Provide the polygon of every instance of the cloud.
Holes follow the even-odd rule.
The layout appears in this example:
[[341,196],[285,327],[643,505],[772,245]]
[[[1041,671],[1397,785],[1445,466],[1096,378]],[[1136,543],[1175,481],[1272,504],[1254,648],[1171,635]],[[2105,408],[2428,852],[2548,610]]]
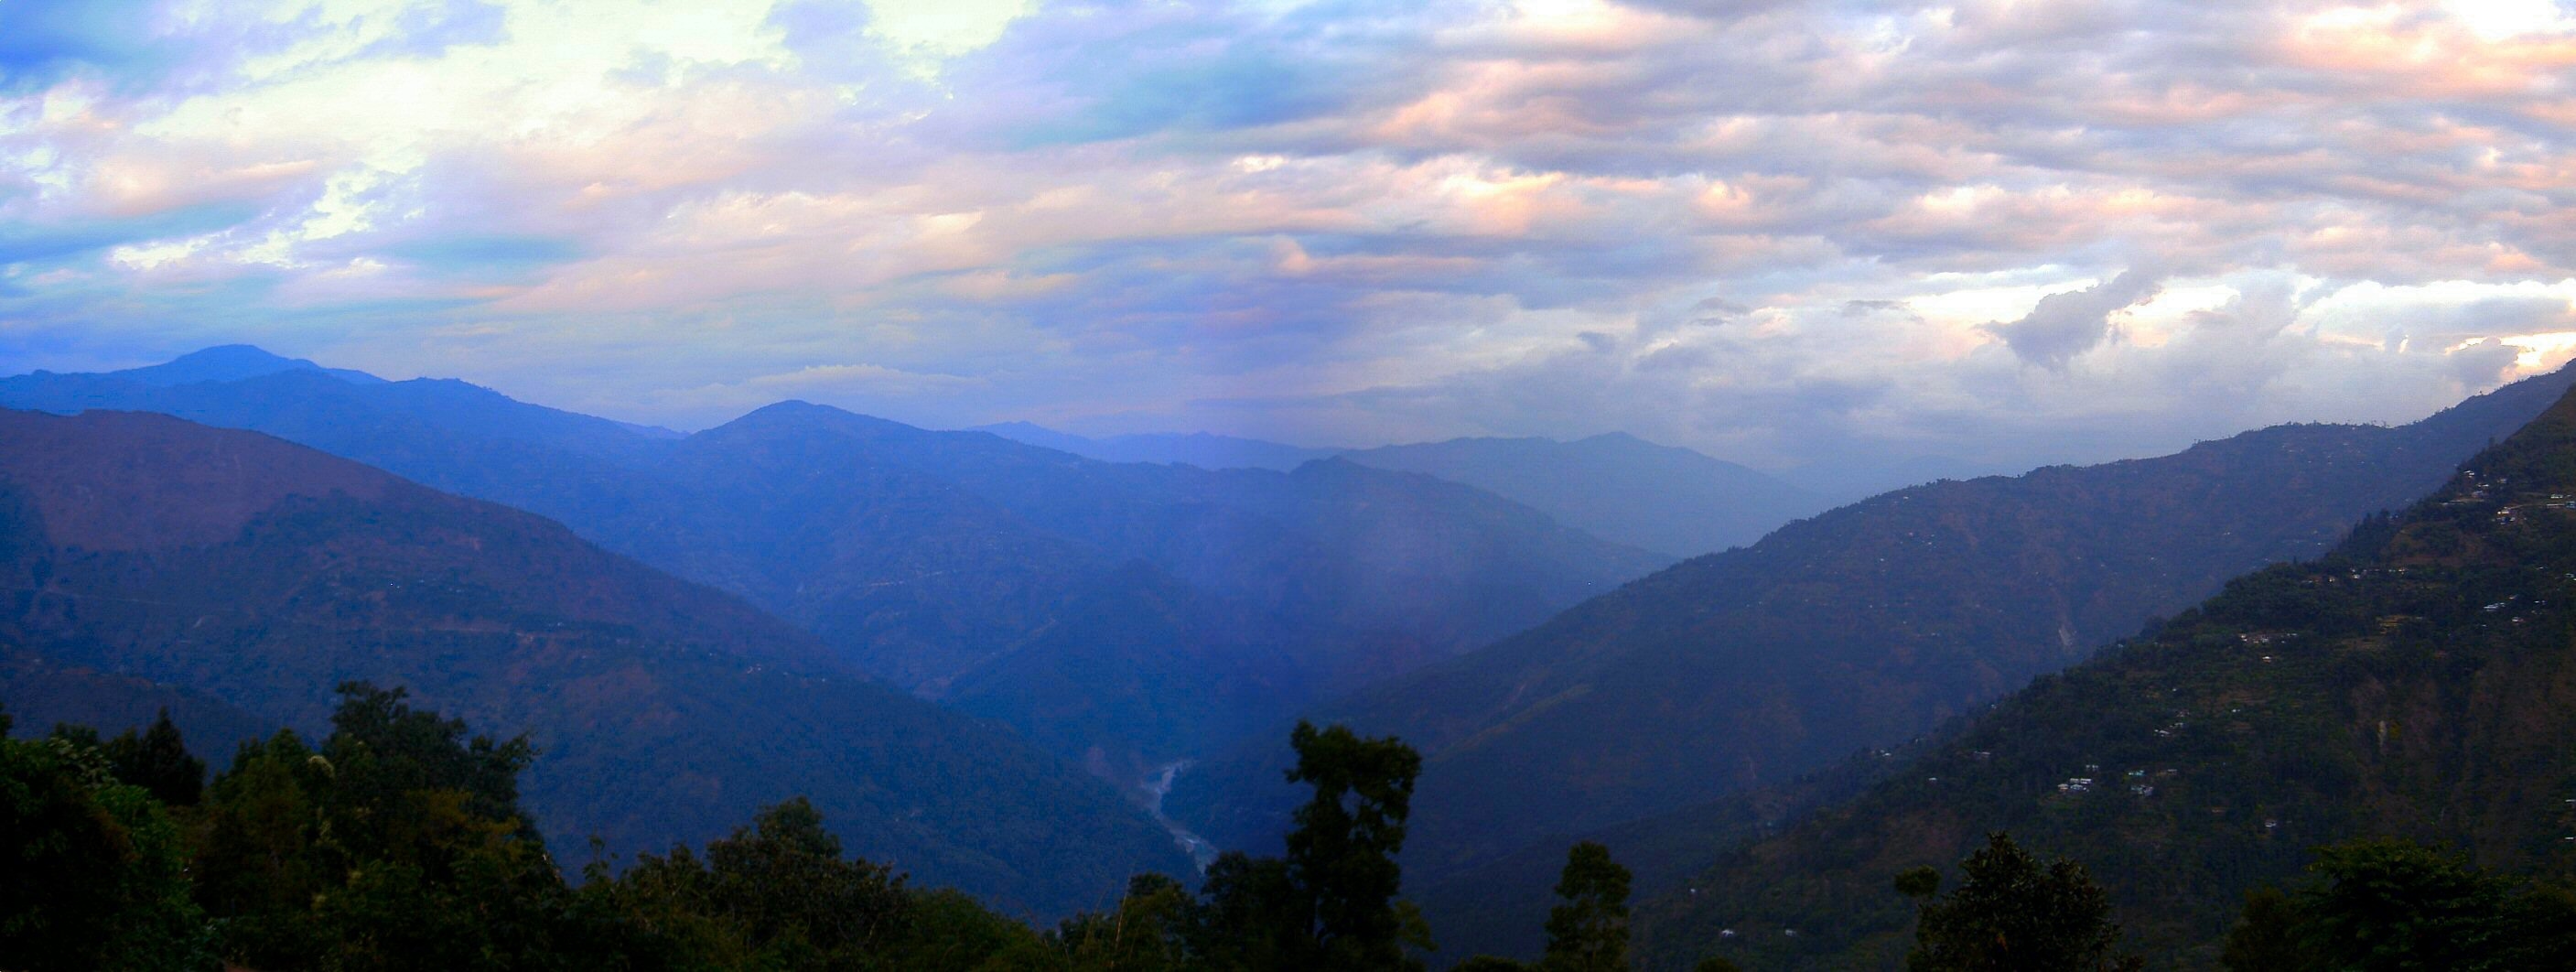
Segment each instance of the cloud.
[[2096,347],[2115,333],[2111,315],[2155,296],[2158,282],[2151,276],[2132,268],[2103,283],[2082,290],[2051,294],[2040,299],[2029,313],[2014,321],[1989,324],[1985,329],[1997,335],[2023,361],[2062,371],[2072,357]]
[[1206,428],[1316,442],[1625,430],[1780,466],[1860,452],[2005,464],[2138,454],[2275,420],[2398,420],[2576,353],[2575,108],[2576,22],[2549,5],[2120,2],[1850,4],[1677,0],[923,3],[283,0],[260,4],[14,5],[0,47],[0,367],[125,365],[229,340],[395,375],[458,374],[539,401],[694,427],[789,393],[939,425],[1031,418],[1096,432]]
[[140,0],[30,0],[9,5],[7,31],[0,31],[0,94],[37,90],[82,71],[141,72],[155,68],[174,55],[157,35],[154,4]]

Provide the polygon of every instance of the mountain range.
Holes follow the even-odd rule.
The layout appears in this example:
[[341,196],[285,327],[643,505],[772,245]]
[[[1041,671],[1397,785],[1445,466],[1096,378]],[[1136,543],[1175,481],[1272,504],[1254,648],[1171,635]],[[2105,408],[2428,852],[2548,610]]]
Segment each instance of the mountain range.
[[0,696],[36,712],[142,715],[136,701],[173,705],[219,762],[225,742],[273,726],[319,732],[342,681],[404,686],[424,701],[502,733],[529,733],[541,752],[524,791],[559,855],[574,855],[594,835],[618,855],[707,840],[769,803],[807,794],[871,857],[1017,910],[1057,915],[1111,897],[1132,872],[1180,872],[1189,863],[1159,826],[1100,781],[998,729],[878,684],[815,639],[731,596],[666,575],[583,541],[563,526],[517,510],[439,493],[383,472],[269,437],[145,414],[96,411],[73,417],[0,410],[0,639],[10,646]]
[[[231,346],[128,372],[0,378],[0,416],[0,694],[28,731],[58,719],[118,727],[166,707],[205,751],[280,725],[314,728],[338,680],[397,682],[476,724],[531,733],[545,751],[527,791],[558,852],[595,833],[623,852],[697,838],[789,793],[811,793],[864,854],[1027,913],[1099,903],[1126,873],[1185,866],[1165,826],[1257,852],[1287,829],[1284,730],[1297,717],[1403,738],[1425,757],[1405,854],[1407,887],[1454,953],[1530,950],[1565,842],[1591,836],[1636,859],[1646,951],[1663,968],[1718,954],[1759,967],[1881,966],[1901,950],[1907,911],[1878,870],[1951,860],[1982,827],[2005,826],[2111,874],[2144,942],[2204,965],[2246,882],[2287,876],[2316,841],[2391,830],[2465,843],[2509,867],[2564,868],[2550,798],[2568,778],[2564,625],[2548,602],[2576,489],[2576,371],[2525,380],[2404,427],[2280,425],[2150,459],[1915,485],[1837,509],[1757,471],[1631,438],[1476,439],[1338,452],[1208,436],[1084,440],[1029,425],[951,433],[790,401],[692,435],[544,408],[455,380],[392,381]],[[2443,490],[2398,520],[2372,515]]]
[[1195,465],[1206,469],[1257,468],[1287,471],[1314,460],[1330,458],[1347,450],[1299,446],[1259,439],[1202,432],[1182,433],[1139,433],[1101,437],[1082,436],[1023,421],[976,426],[975,431],[985,431],[1008,439],[1111,462]]
[[[1889,888],[1889,876],[1917,865],[1947,866],[1998,828],[2044,855],[2071,857],[2103,883],[2131,945],[2170,967],[2210,967],[2250,888],[2297,879],[2316,845],[2388,835],[2465,849],[2481,867],[2562,881],[2576,875],[2576,611],[2576,395],[2569,395],[2502,444],[2477,454],[2404,514],[2365,521],[2331,554],[2242,576],[2210,600],[1945,730],[1863,793],[1733,849],[1640,910],[1649,968],[1683,969],[1712,954],[1764,969],[1895,967],[1906,945],[1913,906]],[[2399,913],[2389,921],[2433,922],[2437,915]]]
[[[1405,858],[1415,888],[1457,882],[1463,899],[1498,885],[1475,870],[1521,849],[1798,779],[1866,749],[1893,746],[2090,655],[2095,647],[2196,602],[2239,573],[2328,551],[2355,521],[2405,504],[2441,483],[2461,460],[2540,413],[2576,378],[2565,371],[2511,385],[2405,427],[2292,425],[2251,432],[2164,457],[1911,487],[1793,524],[1746,548],[1691,559],[1568,610],[1530,631],[1306,712],[1307,718],[1404,738],[1425,756]],[[1226,846],[1268,846],[1293,798],[1277,754],[1248,748],[1182,778],[1166,809],[1202,834]]]
[[1108,461],[1193,465],[1211,469],[1246,468],[1293,469],[1313,461],[1336,458],[1374,468],[1422,473],[1483,490],[1531,507],[1560,522],[1608,540],[1678,559],[1747,544],[1785,523],[1832,505],[1817,495],[1753,469],[1682,448],[1657,445],[1620,432],[1574,440],[1481,437],[1346,450],[1310,448],[1206,433],[1129,435],[1092,439],[1021,422],[981,427],[1006,438]]
[[1567,442],[1538,438],[1471,438],[1352,451],[1343,457],[1363,465],[1423,473],[1489,490],[1543,511],[1565,523],[1617,542],[1683,557],[1716,552],[1751,543],[1787,522],[1825,510],[1827,502],[1764,473],[1687,449],[1657,445],[1623,433],[1610,433]]
[[137,372],[0,378],[0,405],[63,413],[103,408],[161,412],[216,426],[260,430],[442,489],[547,515],[606,548],[734,594],[816,635],[840,659],[903,688],[1012,725],[1056,752],[1118,780],[1144,780],[1169,763],[1212,753],[1308,704],[1514,632],[1668,560],[1566,527],[1527,507],[1456,483],[1328,459],[1289,472],[1101,462],[976,432],[937,432],[806,403],[783,403],[689,436],[534,406],[456,380],[379,381],[228,347]]

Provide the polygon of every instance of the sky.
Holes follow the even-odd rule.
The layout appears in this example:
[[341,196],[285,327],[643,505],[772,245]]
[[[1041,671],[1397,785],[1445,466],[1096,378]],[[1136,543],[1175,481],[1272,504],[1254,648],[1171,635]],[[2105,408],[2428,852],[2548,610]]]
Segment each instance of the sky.
[[694,430],[791,397],[943,428],[1022,419],[1087,434],[1207,430],[1318,445],[1623,431],[1771,469],[1940,458],[1982,469],[2148,455],[2279,421],[2401,422],[2576,356],[2576,0],[2346,4],[2126,0],[1920,4],[1680,0],[716,3],[0,0],[0,372],[104,370],[235,341],[392,377],[455,376],[557,407]]

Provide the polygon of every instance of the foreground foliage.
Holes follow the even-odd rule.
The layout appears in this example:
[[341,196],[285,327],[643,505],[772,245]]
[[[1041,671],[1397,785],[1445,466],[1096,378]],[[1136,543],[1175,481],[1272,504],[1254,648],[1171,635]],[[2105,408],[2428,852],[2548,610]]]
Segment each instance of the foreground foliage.
[[[60,737],[38,741],[0,740],[0,836],[0,909],[0,961],[29,969],[212,969],[213,954],[204,915],[189,897],[185,856],[177,830],[164,807],[146,789],[120,781],[104,751]],[[5,736],[10,721],[0,713],[0,736]]]
[[[1033,970],[1037,972],[1260,972],[1423,969],[1429,929],[1401,897],[1398,864],[1418,757],[1399,741],[1301,725],[1292,736],[1297,779],[1314,787],[1282,859],[1225,854],[1196,893],[1166,875],[1138,875],[1116,907],[1037,929],[954,891],[917,889],[887,866],[849,857],[814,806],[800,797],[768,808],[724,839],[639,857],[621,871],[595,853],[578,886],[566,882],[518,800],[516,779],[535,755],[525,740],[471,736],[465,723],[410,706],[403,690],[344,684],[330,734],[313,745],[289,731],[245,746],[201,794],[168,718],[110,741],[71,725],[44,739],[0,743],[0,951],[14,970],[212,970],[225,966],[267,970]],[[2306,881],[2250,894],[2222,959],[2234,971],[2576,968],[2576,890],[2496,876],[2426,845],[2384,840],[2321,847]],[[2142,969],[2140,958],[2121,955],[2109,897],[2077,863],[2040,860],[1999,832],[1960,864],[1961,885],[1944,895],[1931,867],[1897,874],[1896,891],[1917,901],[1913,972]],[[1538,964],[1478,956],[1457,967],[1478,972],[1611,972],[1629,968],[1629,871],[1596,842],[1569,851]],[[1730,972],[1728,959],[1707,958],[1698,972]],[[198,798],[172,807],[155,793]]]
[[2231,972],[2320,972],[2439,969],[2473,972],[2576,968],[2576,890],[2511,879],[2473,868],[2464,857],[2416,843],[2381,839],[2320,847],[2309,879],[2286,891],[2271,886],[2249,893],[2243,916],[2228,938],[2221,962]]
[[1298,778],[1316,789],[1283,859],[1228,855],[1195,895],[1165,875],[1139,875],[1113,911],[1077,915],[1043,932],[954,891],[915,889],[889,867],[848,857],[814,805],[799,797],[768,808],[724,839],[639,857],[621,870],[597,852],[571,885],[519,803],[517,779],[536,755],[526,739],[495,740],[409,703],[403,690],[344,684],[329,735],[313,744],[289,730],[246,745],[200,794],[201,766],[188,758],[165,714],[150,729],[103,742],[88,728],[64,725],[46,740],[0,741],[0,953],[11,970],[210,970],[226,964],[260,970],[770,969],[775,970],[1163,970],[1420,969],[1428,932],[1399,898],[1399,852],[1418,758],[1399,742],[1301,725],[1293,736]]
[[1963,885],[1945,897],[1938,894],[1940,875],[1930,867],[1920,868],[1898,875],[1895,889],[1919,900],[1916,944],[1905,960],[1908,972],[1983,972],[2015,969],[2086,970],[2138,970],[2144,961],[2136,956],[2115,957],[2120,931],[2111,921],[2108,896],[2079,864],[2062,858],[2044,865],[2002,832],[1990,834],[1987,845],[1962,861]]

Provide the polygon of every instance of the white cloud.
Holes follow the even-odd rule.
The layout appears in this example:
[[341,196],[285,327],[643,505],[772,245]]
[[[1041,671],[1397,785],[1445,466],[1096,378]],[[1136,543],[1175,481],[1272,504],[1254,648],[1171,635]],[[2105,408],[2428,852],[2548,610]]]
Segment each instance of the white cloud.
[[935,59],[950,58],[991,45],[1011,23],[1027,15],[1036,5],[1037,0],[870,0],[870,32],[908,53]]
[[262,7],[194,2],[161,18],[190,55],[163,73],[73,72],[0,106],[0,316],[27,342],[0,354],[27,368],[180,351],[211,333],[396,373],[455,373],[537,399],[688,426],[794,392],[944,425],[1033,416],[1114,429],[1213,427],[1319,441],[1626,429],[1782,465],[1860,443],[1891,456],[1936,451],[2006,462],[2162,448],[2272,420],[2397,418],[2569,356],[2576,261],[2576,103],[2550,81],[2576,71],[2564,4],[1897,4],[1856,12],[1829,5],[1447,0],[1408,5],[880,0],[869,5],[512,0],[483,20],[467,5],[305,0]]

